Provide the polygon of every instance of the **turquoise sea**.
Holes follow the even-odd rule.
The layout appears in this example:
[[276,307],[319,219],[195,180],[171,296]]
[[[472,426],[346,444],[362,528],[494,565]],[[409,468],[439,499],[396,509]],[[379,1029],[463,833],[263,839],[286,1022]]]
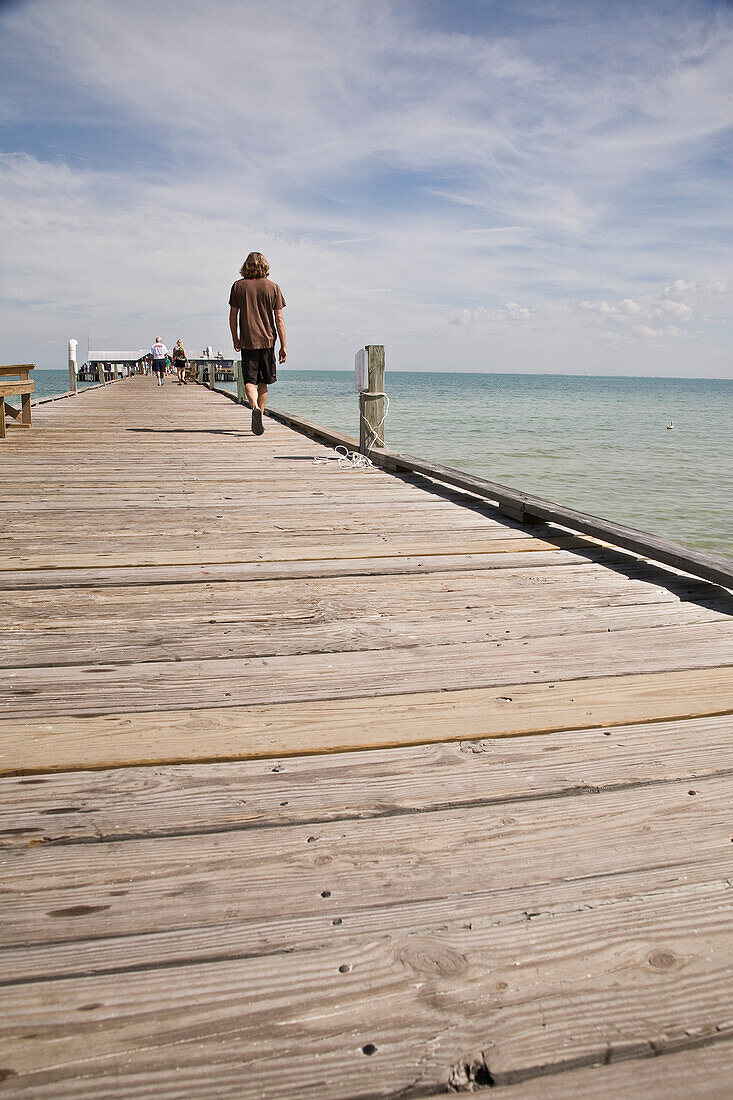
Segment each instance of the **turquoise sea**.
[[[702,549],[733,557],[733,380],[494,374],[388,372],[386,386],[390,401],[385,437],[388,447],[432,460]],[[358,397],[354,389],[352,372],[279,371],[279,381],[271,388],[270,401],[273,406],[358,437]],[[67,388],[65,371],[36,371],[37,393],[58,392]]]
[[[35,386],[34,400],[66,392],[69,388],[69,376],[67,370],[34,369],[32,376]],[[98,384],[95,382],[78,382],[78,388],[82,389]]]

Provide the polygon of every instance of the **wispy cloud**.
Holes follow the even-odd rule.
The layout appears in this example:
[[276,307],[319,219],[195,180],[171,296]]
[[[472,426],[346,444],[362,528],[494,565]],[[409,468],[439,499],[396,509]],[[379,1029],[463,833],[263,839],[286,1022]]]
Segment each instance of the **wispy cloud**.
[[313,0],[308,4],[224,0],[145,3],[135,0],[23,0],[0,10],[7,91],[0,129],[0,222],[4,238],[2,354],[62,360],[66,338],[90,331],[98,341],[145,343],[152,328],[167,327],[193,344],[227,344],[227,288],[249,248],[265,251],[286,294],[293,365],[348,367],[354,347],[365,339],[387,343],[392,366],[492,368],[499,340],[503,369],[729,374],[729,296],[711,288],[731,283],[730,163],[733,79],[733,10],[722,2],[574,4],[476,5],[470,22],[448,4],[375,0]]

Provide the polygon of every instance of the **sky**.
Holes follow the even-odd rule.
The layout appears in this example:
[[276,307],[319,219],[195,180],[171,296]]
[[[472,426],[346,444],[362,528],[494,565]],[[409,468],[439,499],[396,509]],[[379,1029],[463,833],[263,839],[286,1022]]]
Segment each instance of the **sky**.
[[733,378],[733,2],[717,0],[307,0],[0,0],[0,361],[64,368],[69,337],[95,349],[148,347],[158,335],[197,354],[206,344],[231,355],[227,294],[248,251],[263,251],[285,296],[290,368],[352,369],[355,350],[367,343],[385,344],[388,370],[445,370]]

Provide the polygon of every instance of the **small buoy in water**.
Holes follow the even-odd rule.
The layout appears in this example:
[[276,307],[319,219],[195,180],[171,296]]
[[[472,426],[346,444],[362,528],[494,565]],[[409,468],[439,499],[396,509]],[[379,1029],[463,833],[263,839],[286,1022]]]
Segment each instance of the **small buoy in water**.
[[674,429],[674,425],[673,422],[670,421],[667,426],[667,430],[669,430]]

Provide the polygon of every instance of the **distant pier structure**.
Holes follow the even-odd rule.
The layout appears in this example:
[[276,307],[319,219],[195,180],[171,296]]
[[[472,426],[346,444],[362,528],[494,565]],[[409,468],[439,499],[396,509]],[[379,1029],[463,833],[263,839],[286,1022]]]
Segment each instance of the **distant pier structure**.
[[87,361],[80,365],[78,371],[78,380],[88,382],[96,381],[101,382],[107,382],[131,375],[144,373],[144,362],[149,352],[143,348],[136,351],[106,350],[89,352]]
[[210,385],[217,381],[235,382],[237,375],[236,369],[237,361],[232,358],[225,358],[221,352],[213,353],[211,347],[206,347],[200,357],[189,357],[190,374],[199,381],[206,382]]
[[[150,353],[146,348],[135,350],[111,350],[89,351],[87,361],[79,366],[77,375],[78,381],[89,382],[109,382],[133,375],[145,373],[145,365]],[[189,368],[192,376],[207,382],[211,371],[214,376],[212,381],[228,381],[232,382],[236,380],[236,368],[235,359],[225,359],[220,351],[214,354],[211,347],[206,347],[200,356],[189,357]]]

